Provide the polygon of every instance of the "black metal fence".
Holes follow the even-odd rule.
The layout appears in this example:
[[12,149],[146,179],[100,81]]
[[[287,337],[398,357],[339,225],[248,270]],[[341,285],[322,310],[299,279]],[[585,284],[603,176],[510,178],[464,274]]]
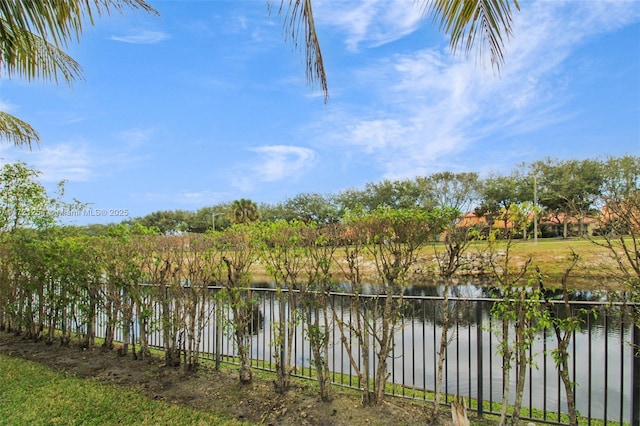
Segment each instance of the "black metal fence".
[[[432,401],[435,387],[438,352],[444,309],[448,309],[453,322],[449,326],[443,382],[443,393],[467,397],[470,409],[482,415],[499,413],[503,399],[503,358],[499,350],[499,333],[494,332],[502,325],[501,319],[491,316],[491,307],[497,299],[478,297],[449,297],[446,308],[443,297],[418,295],[404,296],[405,303],[394,337],[394,345],[388,362],[389,380],[388,393],[399,397]],[[631,310],[639,307],[600,301],[571,301],[572,314],[581,317],[581,327],[572,333],[569,349],[570,372],[579,416],[585,424],[599,423],[638,424],[640,405],[640,359],[637,353],[640,335],[631,318]],[[556,337],[551,329],[539,332],[528,352],[532,361],[527,366],[522,419],[561,425],[568,422],[566,396],[553,353],[557,346]],[[275,354],[280,348],[274,348],[274,324],[280,321],[280,311],[291,309],[272,289],[256,288],[251,290],[258,309],[251,335],[251,356],[253,368],[275,371]],[[200,350],[203,358],[229,363],[237,361],[230,325],[233,319],[229,307],[212,297],[207,303],[208,326],[203,330]],[[358,380],[341,340],[342,336],[333,321],[323,325],[330,331],[329,364],[333,381],[336,385],[360,388]],[[314,362],[304,320],[298,319],[293,340],[281,344],[290,345],[293,353],[294,375],[313,379]],[[352,294],[332,293],[335,318],[348,324],[353,314],[350,305]],[[150,337],[150,345],[163,347],[161,332],[155,330]],[[566,315],[562,306],[553,304],[554,316]],[[515,388],[515,374],[511,374],[511,388]],[[221,288],[211,287],[212,294]],[[374,364],[365,367],[374,371]]]

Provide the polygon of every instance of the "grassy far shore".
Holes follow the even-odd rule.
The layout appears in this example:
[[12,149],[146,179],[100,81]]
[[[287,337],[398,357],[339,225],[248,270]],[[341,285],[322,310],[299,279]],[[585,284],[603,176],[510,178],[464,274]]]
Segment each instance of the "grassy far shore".
[[[592,289],[583,287],[585,283],[593,286],[601,283],[602,279],[613,282],[613,275],[617,274],[617,265],[612,257],[612,253],[606,248],[595,243],[605,243],[604,239],[598,238],[590,240],[584,238],[554,239],[538,239],[537,244],[533,240],[517,241],[511,248],[514,264],[521,265],[530,257],[532,259],[531,273],[537,265],[544,275],[550,277],[550,282],[552,286],[559,283],[558,278],[562,276],[569,265],[569,261],[574,251],[579,257],[579,261],[571,274],[569,281],[570,288],[577,284],[583,289]],[[486,249],[486,244],[478,241],[469,251]],[[498,249],[503,249],[507,246],[504,241],[498,244]]]
[[[615,277],[619,275],[618,266],[614,260],[610,251],[606,248],[595,243],[600,242],[604,243],[604,239],[598,237],[591,240],[584,238],[571,238],[567,239],[553,238],[540,238],[536,244],[533,239],[525,240],[515,240],[510,249],[511,265],[515,268],[521,267],[531,257],[531,262],[527,277],[532,277],[537,266],[545,278],[545,285],[550,288],[560,287],[560,278],[568,267],[573,251],[580,257],[578,263],[572,271],[568,281],[569,288],[584,290],[613,290],[620,289],[620,284]],[[436,266],[432,261],[436,253],[442,253],[445,249],[443,244],[436,243],[423,248],[418,257],[423,266],[428,266],[422,276],[425,282],[437,278],[433,270]],[[250,269],[255,282],[269,282],[273,279],[267,274],[265,266],[257,263]],[[487,243],[483,241],[476,241],[471,243],[466,252],[471,255],[479,253],[486,253],[488,249]],[[377,279],[377,272],[372,258],[367,260],[370,267],[366,270],[361,271],[363,278],[374,283]],[[341,272],[337,266],[333,271],[334,279],[340,280]],[[497,245],[497,250],[506,250],[506,242],[500,240]],[[335,254],[339,262],[344,255],[343,250],[338,249]],[[371,256],[365,249],[361,254],[366,257]]]
[[96,382],[77,378],[67,373],[54,371],[38,363],[0,354],[0,425],[94,425],[115,424],[138,425],[184,424],[191,425],[224,425],[233,426],[250,425],[254,423],[240,422],[225,415],[202,411],[162,401],[153,400],[140,394],[113,384]]

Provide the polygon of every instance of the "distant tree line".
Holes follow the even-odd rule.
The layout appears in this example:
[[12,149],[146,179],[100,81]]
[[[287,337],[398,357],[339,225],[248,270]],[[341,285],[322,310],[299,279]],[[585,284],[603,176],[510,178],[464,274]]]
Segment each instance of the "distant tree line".
[[[419,208],[428,211],[438,208],[452,208],[482,219],[490,227],[509,206],[528,203],[531,215],[535,210],[540,223],[538,235],[544,237],[571,237],[586,232],[588,222],[593,222],[602,212],[605,201],[603,197],[607,184],[621,175],[635,176],[640,168],[638,156],[624,156],[601,159],[570,160],[546,159],[516,166],[509,174],[493,173],[482,179],[476,172],[441,172],[404,180],[387,180],[366,184],[364,188],[350,188],[335,194],[302,193],[278,203],[256,203],[250,200],[242,199],[201,208],[196,211],[178,210],[157,211],[146,216],[126,221],[131,224],[137,223],[162,233],[187,232],[201,233],[214,229],[225,229],[236,223],[249,223],[259,220],[265,222],[298,220],[307,223],[327,224],[340,222],[349,211],[371,212],[380,207],[398,208]],[[524,233],[532,237],[534,231],[532,222]],[[93,226],[93,232],[104,232],[104,226]]]

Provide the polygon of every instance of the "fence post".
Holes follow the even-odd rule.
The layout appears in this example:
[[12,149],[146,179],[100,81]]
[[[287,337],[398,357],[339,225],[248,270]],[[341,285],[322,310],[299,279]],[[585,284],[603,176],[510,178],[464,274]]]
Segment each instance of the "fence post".
[[476,314],[477,334],[476,338],[477,348],[477,409],[478,417],[483,417],[483,344],[482,321],[482,301],[476,301]]
[[638,319],[640,315],[640,308],[636,304],[635,309],[635,320],[633,323],[632,339],[633,361],[632,384],[632,394],[631,398],[632,404],[632,418],[631,425],[640,425],[640,327],[638,324]]
[[216,334],[215,339],[215,367],[216,371],[220,371],[221,359],[222,335],[222,310],[221,295],[218,289],[216,293],[215,302],[215,330]]
[[[279,318],[280,322],[279,327],[281,332],[280,334],[282,338],[279,349],[280,353],[280,377],[284,379],[287,373],[287,367],[285,364],[285,359],[287,344],[291,343],[286,341],[288,334],[286,331],[287,323],[286,324],[287,319],[286,312],[287,307],[284,298],[280,292],[279,297]],[[290,291],[289,289],[286,291]]]

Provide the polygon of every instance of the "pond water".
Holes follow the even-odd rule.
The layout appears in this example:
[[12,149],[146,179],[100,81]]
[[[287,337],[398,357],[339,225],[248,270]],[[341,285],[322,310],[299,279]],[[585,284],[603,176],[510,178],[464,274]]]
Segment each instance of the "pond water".
[[[629,422],[631,417],[631,375],[633,362],[632,325],[621,306],[606,304],[609,294],[593,291],[576,291],[571,294],[573,312],[582,319],[582,327],[574,333],[569,348],[571,377],[575,383],[576,405],[580,414],[594,418]],[[491,289],[484,286],[465,285],[450,288],[450,308],[457,320],[450,329],[443,389],[446,393],[463,395],[477,398],[480,394],[485,401],[502,402],[503,361],[499,352],[501,320],[491,317]],[[389,360],[390,381],[417,389],[435,389],[437,354],[442,328],[443,286],[413,286],[405,290],[407,306],[394,338],[394,350]],[[557,346],[555,333],[551,329],[538,334],[529,352],[533,363],[528,367],[523,406],[551,411],[550,419],[561,412],[566,412],[566,398],[563,384],[560,380],[552,352]],[[270,332],[271,324],[278,319],[279,307],[272,299],[271,293],[257,293],[265,323],[253,338],[253,356],[258,359],[271,358]],[[342,345],[337,327],[328,324],[332,331],[331,370],[345,374],[355,374]],[[295,341],[296,366],[303,369],[311,365],[310,349],[300,326]],[[339,306],[337,314],[342,321],[349,321],[348,303],[344,301]],[[516,369],[512,369],[510,374],[512,402],[515,391]],[[263,283],[261,287],[273,287]]]

